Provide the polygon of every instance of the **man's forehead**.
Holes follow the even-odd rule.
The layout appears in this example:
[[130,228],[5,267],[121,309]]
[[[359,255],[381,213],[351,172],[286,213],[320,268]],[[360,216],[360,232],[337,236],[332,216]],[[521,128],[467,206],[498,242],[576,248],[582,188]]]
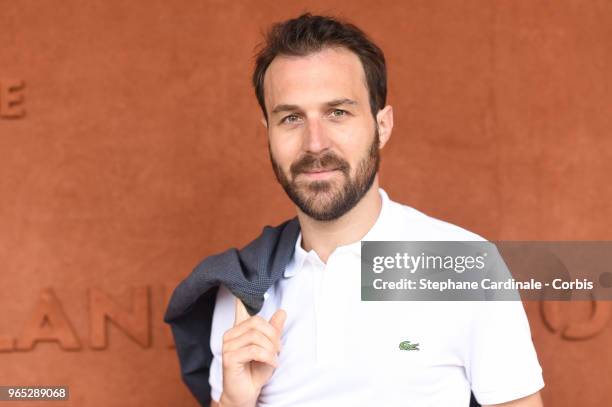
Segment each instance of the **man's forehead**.
[[362,65],[357,55],[345,49],[329,49],[301,57],[289,56],[279,56],[274,59],[266,72],[264,79],[264,92],[267,106],[271,110],[279,104],[288,105],[315,104],[321,105],[341,99],[347,99],[357,102],[360,97],[367,97],[367,89]]

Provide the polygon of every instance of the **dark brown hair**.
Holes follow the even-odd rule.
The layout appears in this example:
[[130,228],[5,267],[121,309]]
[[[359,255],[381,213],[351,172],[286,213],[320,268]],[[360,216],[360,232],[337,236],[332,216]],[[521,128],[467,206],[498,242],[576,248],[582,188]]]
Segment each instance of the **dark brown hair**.
[[260,49],[256,54],[256,60],[252,80],[258,102],[267,122],[268,118],[264,100],[264,76],[267,69],[274,58],[279,55],[296,56],[305,56],[322,50],[327,47],[343,47],[353,52],[359,57],[365,73],[366,83],[369,93],[369,101],[372,114],[376,120],[376,113],[385,106],[387,87],[387,79],[385,59],[382,50],[369,39],[366,34],[353,24],[328,16],[313,15],[307,12],[296,18],[274,24],[266,35],[264,43],[259,45]]

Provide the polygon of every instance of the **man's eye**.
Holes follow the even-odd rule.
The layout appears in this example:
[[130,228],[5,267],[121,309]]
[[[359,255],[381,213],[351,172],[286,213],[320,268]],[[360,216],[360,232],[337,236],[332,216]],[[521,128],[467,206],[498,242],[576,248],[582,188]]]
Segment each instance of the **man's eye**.
[[[335,117],[341,117],[345,116],[347,112],[341,109],[336,109],[332,111],[332,116]],[[339,113],[341,114],[336,114]]]
[[281,121],[281,123],[292,123],[296,121],[290,119],[297,119],[298,117],[298,116],[294,114],[284,117]]

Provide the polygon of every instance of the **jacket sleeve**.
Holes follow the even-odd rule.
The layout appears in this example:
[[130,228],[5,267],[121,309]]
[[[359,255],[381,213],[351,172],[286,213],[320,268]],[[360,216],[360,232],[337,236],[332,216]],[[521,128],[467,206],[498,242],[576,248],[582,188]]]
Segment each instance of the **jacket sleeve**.
[[210,340],[212,324],[212,319],[218,286],[210,289],[197,300],[189,310],[179,317],[167,322],[170,324],[175,343],[180,365],[182,379],[201,406],[209,407],[211,402],[211,389],[209,383],[209,374],[213,356],[210,347]]

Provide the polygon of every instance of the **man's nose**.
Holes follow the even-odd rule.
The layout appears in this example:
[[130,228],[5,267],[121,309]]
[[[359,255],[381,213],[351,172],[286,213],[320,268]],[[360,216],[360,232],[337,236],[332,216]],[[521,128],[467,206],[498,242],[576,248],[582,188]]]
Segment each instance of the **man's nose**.
[[307,121],[304,132],[303,149],[308,152],[313,153],[317,153],[330,147],[331,141],[327,130],[322,122],[316,118],[312,118]]

